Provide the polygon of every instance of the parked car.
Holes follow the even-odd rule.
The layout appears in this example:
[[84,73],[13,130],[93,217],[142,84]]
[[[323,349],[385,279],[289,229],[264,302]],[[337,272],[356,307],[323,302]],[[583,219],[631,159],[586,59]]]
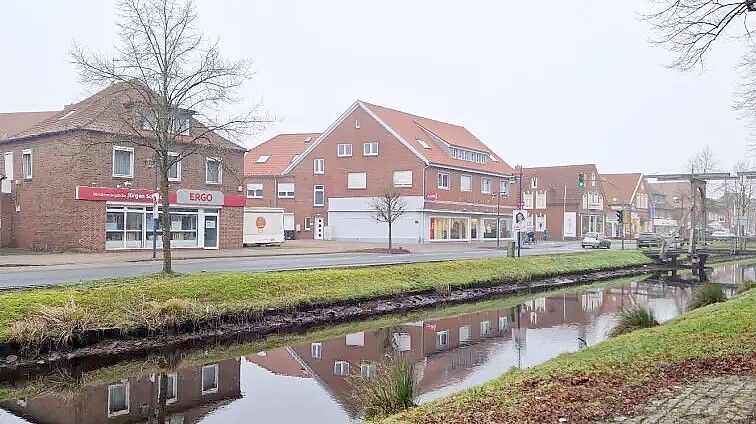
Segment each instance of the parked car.
[[645,232],[639,234],[636,239],[638,248],[649,247],[659,247],[664,239],[661,236],[651,232]]
[[714,240],[728,240],[735,237],[734,234],[731,233],[727,230],[719,230],[712,232],[712,233],[709,237]]
[[604,248],[609,249],[611,245],[611,241],[606,238],[601,234],[593,232],[586,233],[582,242],[582,248],[590,247],[595,249],[600,248]]

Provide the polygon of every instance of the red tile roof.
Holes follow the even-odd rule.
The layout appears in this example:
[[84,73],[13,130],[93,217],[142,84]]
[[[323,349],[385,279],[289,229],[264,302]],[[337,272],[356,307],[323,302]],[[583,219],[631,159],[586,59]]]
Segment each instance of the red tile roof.
[[[135,135],[133,116],[128,106],[141,99],[137,89],[125,82],[111,85],[92,95],[74,104],[66,106],[62,111],[57,111],[52,113],[44,119],[10,137],[9,139],[26,138],[73,130],[86,130],[125,135]],[[191,131],[196,131],[195,136],[204,134],[202,141],[215,146],[245,150],[241,147],[212,131],[207,132],[207,127],[195,119],[191,119]],[[182,137],[178,136],[179,142]]]
[[[318,133],[297,133],[293,134],[280,134],[266,141],[251,149],[245,154],[244,167],[244,175],[281,175],[286,168],[291,164],[295,156],[301,154],[311,143],[315,141],[320,134]],[[262,156],[268,156],[268,159],[262,163],[258,163],[258,159]]]
[[633,197],[639,183],[643,176],[643,173],[621,173],[617,174],[600,174],[606,196],[607,204],[617,204],[628,205],[633,203]]
[[[537,190],[551,190],[554,192],[548,202],[562,203],[566,193],[567,203],[581,202],[583,197],[583,193],[594,190],[598,190],[602,193],[605,186],[601,183],[597,169],[595,164],[579,164],[575,165],[567,165],[523,168],[523,191],[530,191],[531,178],[538,177],[538,186]],[[578,177],[580,173],[584,174],[586,182],[585,188],[578,187]],[[591,178],[592,174],[596,179],[596,183],[595,188],[592,184]]]
[[[503,160],[487,146],[464,127],[423,117],[400,111],[364,102],[359,102],[366,108],[374,114],[431,163],[436,164],[507,175],[513,173],[513,168]],[[434,136],[449,145],[488,154],[492,159],[483,164],[465,160],[452,158],[442,146],[434,140]],[[423,140],[430,148],[424,148],[417,140]]]
[[0,113],[0,140],[2,140],[13,136],[33,126],[59,112],[60,111],[39,111],[37,112],[24,112]]

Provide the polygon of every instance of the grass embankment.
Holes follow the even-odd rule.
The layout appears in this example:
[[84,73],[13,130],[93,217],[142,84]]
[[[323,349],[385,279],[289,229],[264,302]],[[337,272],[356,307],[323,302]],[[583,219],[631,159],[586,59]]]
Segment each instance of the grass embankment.
[[634,407],[643,403],[679,382],[706,375],[727,374],[756,374],[756,290],[748,290],[734,299],[697,309],[663,325],[626,334],[581,351],[562,355],[533,369],[512,371],[493,381],[469,390],[385,419],[381,423],[498,423],[507,422],[530,423],[556,422],[560,416],[569,417],[570,422],[577,423],[631,413]]
[[445,290],[485,283],[528,280],[562,274],[615,268],[651,263],[647,257],[637,252],[597,252],[559,255],[534,256],[519,258],[491,258],[430,263],[300,271],[240,273],[208,273],[168,276],[157,275],[137,278],[104,280],[60,287],[0,292],[0,341],[14,340],[28,342],[51,338],[65,340],[72,330],[114,327],[127,329],[137,327],[158,327],[179,321],[210,318],[222,313],[254,313],[273,308],[293,308],[311,305],[362,300],[382,296],[426,290]]

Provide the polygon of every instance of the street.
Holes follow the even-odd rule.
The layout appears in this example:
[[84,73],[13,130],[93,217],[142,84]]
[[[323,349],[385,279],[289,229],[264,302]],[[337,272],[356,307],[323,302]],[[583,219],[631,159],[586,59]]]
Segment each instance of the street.
[[[287,255],[260,257],[227,257],[174,260],[174,271],[181,273],[215,272],[222,271],[271,271],[390,264],[412,263],[488,257],[505,255],[505,251],[471,245],[468,249],[453,249],[449,251],[421,252],[395,255],[372,253],[344,253],[301,255]],[[27,267],[0,267],[0,289],[65,284],[106,278],[133,277],[160,272],[161,262],[123,262],[88,264],[71,264]],[[578,242],[560,245],[544,245],[524,246],[521,251],[522,255],[547,254],[557,254],[582,250]],[[611,249],[620,249],[620,244],[614,241]],[[628,243],[627,248],[635,248]]]

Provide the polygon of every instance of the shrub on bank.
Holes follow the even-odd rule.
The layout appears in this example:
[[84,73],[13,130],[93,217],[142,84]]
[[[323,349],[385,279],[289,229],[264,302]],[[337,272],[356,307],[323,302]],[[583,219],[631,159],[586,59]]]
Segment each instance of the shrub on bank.
[[658,326],[659,324],[651,310],[640,306],[635,306],[635,307],[624,309],[619,314],[617,323],[613,329],[609,333],[610,337],[614,337],[640,329]]
[[383,363],[376,365],[376,375],[363,375],[351,377],[349,381],[356,397],[360,404],[364,405],[364,414],[367,419],[386,416],[415,406],[414,399],[416,380],[413,366],[408,359],[397,353],[391,356]]
[[692,300],[689,306],[689,309],[695,309],[715,303],[723,302],[727,299],[722,287],[720,284],[712,283],[705,283],[694,291]]

